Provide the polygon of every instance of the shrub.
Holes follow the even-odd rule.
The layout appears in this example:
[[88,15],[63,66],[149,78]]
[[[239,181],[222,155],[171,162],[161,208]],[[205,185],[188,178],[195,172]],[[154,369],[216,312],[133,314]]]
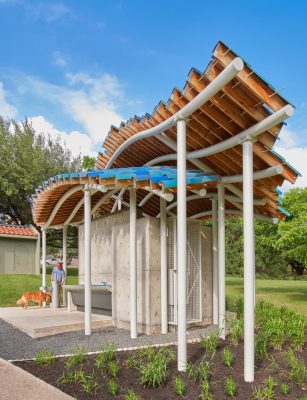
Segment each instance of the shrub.
[[255,388],[253,391],[253,398],[256,400],[271,400],[276,399],[275,388],[277,385],[276,383],[270,375],[269,377],[265,383],[266,384]]
[[112,395],[114,396],[118,394],[119,392],[119,387],[115,379],[113,378],[111,378],[108,383],[108,392]]
[[124,399],[125,400],[142,400],[140,396],[136,395],[133,390],[127,390],[129,391],[125,394]]
[[234,397],[237,391],[237,385],[232,377],[230,375],[226,378],[225,385],[225,390],[226,394],[232,397]]
[[223,351],[222,357],[223,359],[224,365],[228,367],[231,367],[233,363],[233,354],[229,348],[227,347],[225,347]]
[[116,361],[114,361],[114,360],[110,362],[109,365],[108,369],[110,376],[114,378],[118,375],[119,371],[119,367]]
[[300,357],[296,356],[293,350],[294,349],[289,348],[285,353],[285,357],[287,361],[288,366],[290,367],[289,380],[290,380],[302,385],[306,383],[307,383],[307,368],[305,365],[304,360]]
[[53,364],[55,360],[55,356],[52,350],[41,350],[36,353],[34,362],[35,362],[36,365],[49,365]]
[[244,319],[235,317],[230,319],[229,320],[229,334],[228,336],[231,344],[235,346],[238,346],[240,340],[243,336],[243,320]]
[[99,369],[106,370],[108,365],[115,357],[115,345],[113,344],[109,344],[106,346],[101,348],[101,352],[97,355],[95,362],[95,366]]
[[72,350],[72,355],[68,357],[65,363],[65,368],[69,369],[75,366],[83,363],[86,359],[86,357],[85,348],[81,346],[77,346],[73,349]]
[[210,386],[208,381],[206,380],[205,380],[201,382],[200,389],[201,387],[201,392],[200,396],[199,396],[201,400],[213,400],[213,397],[210,392]]
[[281,394],[286,395],[290,394],[289,393],[289,388],[288,384],[284,383],[282,383],[280,387]]
[[219,340],[219,336],[218,332],[213,332],[215,333],[211,333],[210,336],[206,337],[201,335],[200,336],[201,345],[207,355],[210,355],[212,359],[218,346]]
[[179,376],[178,375],[175,379],[173,386],[174,389],[176,394],[179,396],[184,396],[184,395],[186,391],[186,386],[181,377]]

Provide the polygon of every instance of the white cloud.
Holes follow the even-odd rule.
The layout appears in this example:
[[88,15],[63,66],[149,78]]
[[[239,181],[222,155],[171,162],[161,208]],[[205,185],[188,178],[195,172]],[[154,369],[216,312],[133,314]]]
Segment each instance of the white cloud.
[[52,53],[52,58],[53,64],[61,67],[65,67],[67,66],[67,62],[65,58],[60,51],[56,51]]
[[37,133],[41,133],[48,134],[55,139],[59,137],[61,144],[67,147],[71,151],[74,156],[78,156],[81,153],[82,156],[86,155],[97,156],[97,152],[94,147],[94,144],[90,137],[87,135],[78,131],[73,131],[69,132],[61,131],[57,129],[49,122],[42,116],[37,116],[29,118],[29,119],[34,129]]
[[298,177],[294,185],[290,184],[289,182],[285,182],[283,186],[283,190],[288,190],[294,187],[307,187],[307,147],[301,146],[300,148],[295,138],[295,133],[287,128],[284,128],[280,135],[280,141],[278,142],[278,146],[274,148],[281,156],[285,158],[288,163],[300,172],[302,176]]
[[6,97],[6,93],[3,86],[2,82],[0,82],[0,115],[5,118],[15,118],[17,114],[17,109],[12,105],[8,103]]

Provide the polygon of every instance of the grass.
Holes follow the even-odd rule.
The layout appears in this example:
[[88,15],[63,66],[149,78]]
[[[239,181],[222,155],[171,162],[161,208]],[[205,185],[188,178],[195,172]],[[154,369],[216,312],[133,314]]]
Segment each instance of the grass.
[[[38,291],[42,283],[42,279],[40,275],[0,275],[0,307],[5,307],[16,306],[16,302],[21,296],[23,292],[28,291]],[[68,271],[67,284],[78,284],[78,276],[74,276],[75,272],[73,268],[69,268]],[[50,282],[50,273],[47,276],[47,286]]]
[[[258,300],[263,299],[278,306],[285,305],[307,317],[306,299],[307,297],[307,281],[301,280],[283,280],[261,279],[256,279],[256,295]],[[226,291],[228,295],[243,296],[243,278],[235,277],[226,277]]]

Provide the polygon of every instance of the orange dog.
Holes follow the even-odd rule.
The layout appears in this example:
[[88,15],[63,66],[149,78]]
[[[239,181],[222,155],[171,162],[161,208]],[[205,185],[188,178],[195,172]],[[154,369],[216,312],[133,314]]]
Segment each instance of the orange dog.
[[24,308],[27,308],[30,301],[35,302],[37,302],[40,307],[42,307],[43,302],[51,302],[51,295],[43,292],[25,292],[19,300],[18,300],[16,304],[20,305]]

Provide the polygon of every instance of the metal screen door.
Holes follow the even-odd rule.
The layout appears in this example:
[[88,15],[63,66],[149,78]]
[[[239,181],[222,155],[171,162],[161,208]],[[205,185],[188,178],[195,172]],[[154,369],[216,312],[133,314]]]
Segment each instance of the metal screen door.
[[[187,222],[187,300],[187,323],[194,323],[202,321],[201,298],[201,222],[189,220]],[[168,323],[171,325],[177,325],[177,298],[178,294],[177,289],[177,227],[176,218],[168,218],[168,301]]]

